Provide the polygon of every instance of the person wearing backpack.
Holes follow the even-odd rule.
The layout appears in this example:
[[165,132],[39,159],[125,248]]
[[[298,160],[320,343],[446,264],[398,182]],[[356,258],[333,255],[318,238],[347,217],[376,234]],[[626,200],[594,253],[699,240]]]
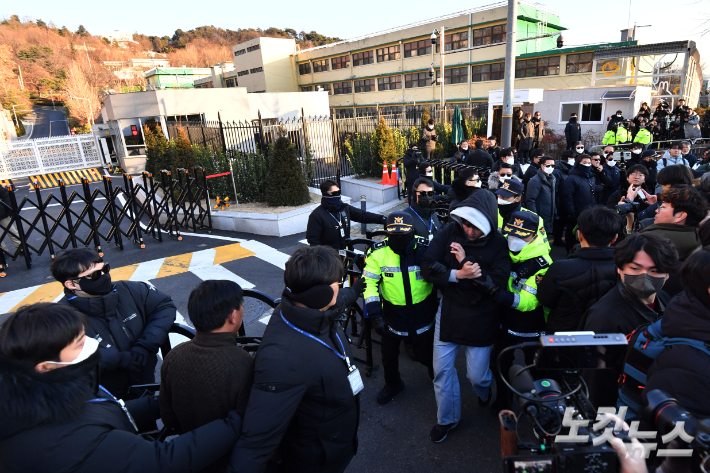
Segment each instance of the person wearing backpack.
[[646,401],[645,393],[654,389],[661,389],[677,400],[680,404],[696,417],[710,417],[709,393],[710,389],[710,347],[710,312],[710,251],[704,250],[695,253],[686,260],[680,271],[680,278],[685,290],[671,300],[667,307],[661,323],[661,328],[664,336],[672,338],[685,338],[704,342],[707,352],[692,346],[683,344],[666,347],[657,357],[648,370],[648,381],[641,397]]
[[[627,237],[614,247],[614,258],[620,282],[586,312],[579,326],[579,330],[592,331],[598,334],[611,333],[620,333],[627,335],[633,332],[637,327],[651,323],[663,316],[670,297],[661,289],[678,264],[678,253],[669,240],[656,235],[635,233]],[[589,370],[582,374],[589,387],[589,398],[595,408],[616,405],[617,395],[617,380],[623,369],[623,358],[618,364],[605,370]]]

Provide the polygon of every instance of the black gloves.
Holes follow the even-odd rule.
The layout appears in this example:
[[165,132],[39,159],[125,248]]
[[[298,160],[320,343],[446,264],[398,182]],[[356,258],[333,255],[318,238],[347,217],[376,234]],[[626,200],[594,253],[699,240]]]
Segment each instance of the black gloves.
[[498,286],[493,283],[488,281],[482,280],[480,278],[476,279],[472,279],[473,287],[477,292],[482,293],[490,297],[494,297],[500,289]]
[[387,224],[387,216],[382,215],[384,216],[382,216],[381,224],[384,226]]
[[430,265],[429,269],[431,277],[436,278],[438,278],[450,272],[449,268],[438,262],[435,262]]
[[371,326],[375,331],[378,335],[382,336],[384,331],[384,323],[381,311],[376,313],[371,315],[370,314]]
[[132,356],[131,364],[131,368],[137,368],[139,369],[146,366],[150,352],[148,349],[140,345],[136,345],[130,350],[131,358]]
[[365,286],[365,278],[360,276],[352,286],[353,290],[356,294],[358,298],[364,292]]

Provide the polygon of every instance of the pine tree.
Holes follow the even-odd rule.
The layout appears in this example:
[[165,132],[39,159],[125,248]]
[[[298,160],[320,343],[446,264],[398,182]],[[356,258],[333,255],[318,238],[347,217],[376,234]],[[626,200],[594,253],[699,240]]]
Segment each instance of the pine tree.
[[380,117],[379,123],[375,133],[374,155],[373,164],[373,173],[374,175],[379,168],[380,170],[385,163],[389,166],[398,158],[393,136],[392,131],[387,125],[384,118]]
[[159,125],[152,128],[146,124],[144,127],[144,132],[146,147],[146,171],[152,173],[156,179],[160,180],[160,171],[164,169],[171,169],[170,157],[168,153],[169,146],[168,141],[163,134]]
[[182,127],[177,128],[178,133],[175,139],[175,153],[172,160],[172,166],[169,170],[173,171],[178,168],[182,168],[190,170],[197,164],[194,150],[191,144],[186,130]]
[[265,195],[267,204],[271,206],[297,206],[310,202],[309,192],[298,157],[298,153],[295,147],[286,136],[280,136],[272,146],[269,155],[269,165],[267,179],[268,184]]

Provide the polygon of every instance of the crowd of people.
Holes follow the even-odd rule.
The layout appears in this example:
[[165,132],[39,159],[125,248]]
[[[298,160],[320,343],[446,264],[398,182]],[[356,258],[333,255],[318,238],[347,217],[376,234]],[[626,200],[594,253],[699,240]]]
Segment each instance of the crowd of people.
[[[20,308],[0,326],[0,418],[5,427],[0,434],[0,471],[343,472],[358,450],[360,395],[371,395],[384,406],[405,389],[399,366],[401,342],[430,377],[437,408],[429,438],[436,443],[444,441],[461,420],[461,388],[455,362],[458,351],[464,351],[466,374],[481,407],[495,412],[515,406],[501,379],[513,362],[512,351],[497,359],[504,349],[554,332],[585,331],[628,334],[662,318],[664,333],[710,342],[710,172],[698,176],[691,170],[685,141],[671,147],[667,156],[634,144],[631,159],[620,168],[614,145],[607,145],[601,153],[587,151],[572,129],[570,146],[557,158],[545,155],[536,139],[542,124],[538,113],[521,117],[518,147],[501,149],[495,136],[459,149],[453,159],[492,170],[485,187],[475,167],[463,168],[450,186],[434,181],[432,168],[413,142],[404,157],[408,208],[385,215],[366,212],[344,203],[337,181],[321,183],[322,203],[309,217],[306,246],[295,251],[286,264],[281,302],[274,310],[254,357],[239,344],[244,309],[242,288],[232,281],[204,280],[190,294],[187,314],[196,332],[195,338],[172,349],[162,362],[157,394],[136,393],[136,386],[152,385],[160,348],[165,345],[177,311],[171,297],[145,282],[112,281],[109,264],[92,248],[61,251],[51,263],[51,274],[65,289],[62,303],[38,303]],[[710,417],[710,357],[690,348],[665,351],[649,369],[648,387],[660,386],[695,416]],[[385,384],[374,394],[363,394],[363,381],[339,318],[360,297],[373,331],[379,335]],[[346,248],[352,221],[383,225],[387,236],[370,247],[361,275],[351,287],[343,287],[344,265],[338,251]],[[617,366],[583,373],[594,408],[615,406],[621,361]],[[422,148],[429,155],[437,138],[432,123],[422,133]],[[139,434],[157,431],[159,419],[172,439],[168,442]],[[449,202],[446,225],[435,211],[442,198]],[[552,246],[562,247],[567,258],[551,258]],[[526,364],[532,364],[534,352],[524,352]]]

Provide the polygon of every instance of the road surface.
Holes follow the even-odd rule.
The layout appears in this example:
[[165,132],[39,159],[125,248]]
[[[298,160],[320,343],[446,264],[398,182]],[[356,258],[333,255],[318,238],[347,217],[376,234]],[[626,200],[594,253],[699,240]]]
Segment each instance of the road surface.
[[68,123],[64,114],[60,109],[54,110],[50,107],[35,107],[33,114],[27,116],[26,119],[34,122],[34,130],[32,134],[32,139],[39,138],[55,137],[70,134]]

